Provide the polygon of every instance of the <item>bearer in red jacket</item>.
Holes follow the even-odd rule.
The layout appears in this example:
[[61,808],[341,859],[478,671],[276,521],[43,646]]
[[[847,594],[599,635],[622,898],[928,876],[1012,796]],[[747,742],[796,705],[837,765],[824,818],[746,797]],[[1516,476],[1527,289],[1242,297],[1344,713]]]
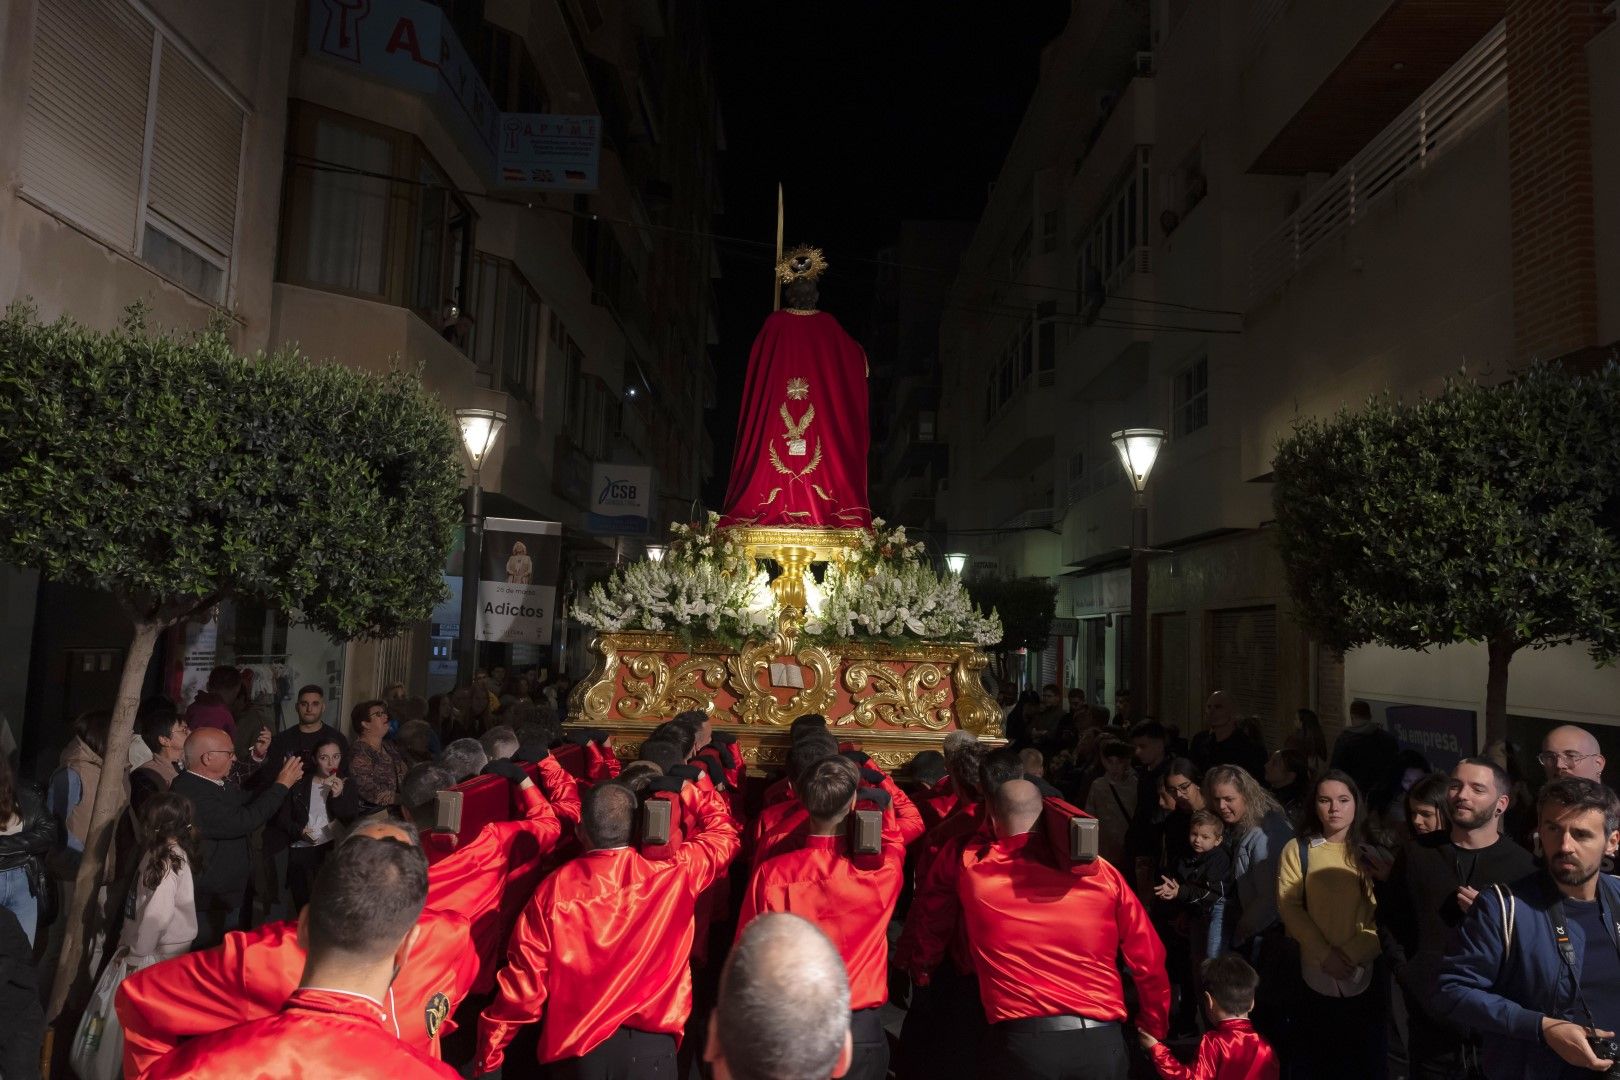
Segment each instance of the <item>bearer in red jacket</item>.
[[738,850],[737,831],[724,800],[710,789],[697,792],[697,830],[685,837],[678,852],[669,860],[649,861],[630,845],[638,799],[626,785],[607,781],[586,796],[580,832],[585,853],[545,879],[514,930],[494,1000],[479,1018],[477,1073],[500,1068],[506,1047],[521,1026],[542,1019],[537,1059],[544,1064],[571,1059],[570,1075],[580,1077],[673,1077],[676,1044],[692,1005],[688,960],[693,938],[693,915],[698,896],[723,872]]
[[[115,1002],[125,1039],[124,1075],[132,1080],[147,1076],[156,1062],[185,1041],[274,1015],[299,984],[307,956],[292,922],[275,922],[247,932],[230,932],[220,946],[179,956],[132,974],[120,985]],[[413,1048],[438,1057],[440,1040],[454,1028],[449,1019],[471,989],[478,968],[468,920],[456,912],[423,910],[417,941],[382,1002],[389,1011],[388,1027]],[[373,822],[357,828],[343,843],[360,838],[390,838],[414,844],[415,829],[391,822]]]
[[[1017,779],[1002,783],[989,800],[996,840],[971,844],[952,859],[935,864],[960,909],[991,1035],[981,1074],[1035,1080],[1060,1077],[1078,1080],[1124,1080],[1128,1072],[1127,1050],[1120,1026],[1127,1014],[1117,959],[1122,956],[1138,991],[1137,1027],[1159,1039],[1166,1033],[1169,1001],[1164,949],[1143,908],[1117,870],[1100,859],[1083,875],[1074,874],[1040,828],[1043,803],[1039,790],[1029,780]],[[913,955],[910,962],[926,971],[938,963],[944,942],[937,939],[935,955]]]
[[[859,771],[848,758],[833,755],[817,763],[794,785],[809,815],[809,832],[798,847],[766,858],[752,876],[739,917],[739,933],[759,914],[788,911],[813,921],[836,945],[844,961],[849,979],[853,1060],[846,1075],[851,1080],[882,1080],[888,1073],[889,1051],[880,1013],[887,1000],[887,931],[904,879],[905,846],[899,832],[888,791],[860,788]],[[884,808],[881,854],[871,867],[862,867],[851,856],[846,821],[856,808],[858,795]]]
[[298,938],[308,951],[299,984],[275,1014],[192,1040],[159,1060],[148,1074],[154,1080],[219,1078],[298,1077],[308,1080],[346,1080],[358,1076],[386,1077],[390,1080],[432,1080],[460,1075],[427,1053],[402,1041],[388,1004],[399,972],[407,966],[418,937],[427,887],[427,863],[420,848],[397,839],[363,836],[346,841],[328,858],[316,878],[309,903],[298,919]]
[[[453,848],[436,842],[436,833],[423,839],[430,863],[428,905],[431,909],[460,912],[470,920],[480,970],[472,990],[486,994],[493,986],[502,951],[519,912],[538,885],[549,855],[558,844],[565,823],[576,825],[581,814],[575,780],[547,756],[537,763],[544,795],[520,764],[500,758],[486,765],[486,773],[512,783],[524,816],[514,821],[491,822]],[[425,763],[413,767],[401,784],[401,799],[411,820],[431,825],[438,792],[450,786],[451,775],[438,766]]]

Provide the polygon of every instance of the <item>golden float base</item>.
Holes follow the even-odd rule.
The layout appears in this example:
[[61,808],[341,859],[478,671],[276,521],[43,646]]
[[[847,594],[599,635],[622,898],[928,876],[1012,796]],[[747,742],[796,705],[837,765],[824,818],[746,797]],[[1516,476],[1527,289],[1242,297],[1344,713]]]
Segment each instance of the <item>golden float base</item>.
[[854,742],[886,769],[897,769],[922,750],[938,749],[949,732],[964,729],[998,745],[1003,738],[1001,711],[979,681],[988,659],[972,644],[920,642],[902,645],[853,642],[830,644],[800,643],[793,613],[786,613],[772,638],[745,642],[739,649],[704,640],[689,644],[670,633],[626,632],[597,635],[590,646],[598,659],[594,670],[570,695],[568,723],[610,729],[619,757],[634,760],[647,733],[682,710],[702,710],[737,736],[746,761],[763,766],[783,764],[788,744],[788,726],[800,715],[820,712],[839,741]]

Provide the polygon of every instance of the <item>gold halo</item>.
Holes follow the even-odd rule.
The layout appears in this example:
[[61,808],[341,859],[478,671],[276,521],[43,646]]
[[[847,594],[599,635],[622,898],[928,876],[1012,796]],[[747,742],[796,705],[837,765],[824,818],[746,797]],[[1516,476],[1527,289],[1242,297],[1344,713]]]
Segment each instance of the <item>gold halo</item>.
[[[776,266],[776,273],[780,281],[785,284],[798,280],[816,281],[829,267],[821,249],[805,245],[800,245],[786,253]],[[806,260],[808,265],[802,268],[793,265],[800,260]]]

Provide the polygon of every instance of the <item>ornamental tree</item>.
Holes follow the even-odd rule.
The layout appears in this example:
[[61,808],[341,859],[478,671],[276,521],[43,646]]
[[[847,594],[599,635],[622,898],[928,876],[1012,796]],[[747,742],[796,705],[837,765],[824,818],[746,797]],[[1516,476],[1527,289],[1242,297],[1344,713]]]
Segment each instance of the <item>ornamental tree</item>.
[[1302,622],[1324,642],[1340,651],[1369,642],[1413,651],[1456,642],[1484,643],[1489,655],[1485,725],[1488,742],[1506,737],[1506,695],[1510,662],[1517,651],[1583,641],[1597,664],[1612,661],[1620,644],[1620,367],[1611,364],[1597,375],[1577,376],[1539,364],[1512,381],[1488,386],[1466,378],[1450,379],[1439,396],[1409,405],[1375,398],[1364,409],[1299,422],[1275,455],[1274,511],[1289,587]]
[[980,610],[999,614],[1003,632],[1001,641],[986,648],[995,655],[998,675],[1003,682],[1010,680],[1009,657],[1020,649],[1038,653],[1046,648],[1056,610],[1057,583],[1043,578],[1021,578],[1017,579],[983,579],[964,582],[973,604]]
[[[449,417],[415,377],[398,371],[382,376],[308,361],[292,350],[246,358],[234,353],[220,325],[182,337],[148,332],[139,308],[114,332],[93,331],[66,319],[43,325],[28,306],[12,305],[0,323],[0,558],[55,580],[110,591],[134,625],[116,697],[104,761],[120,769],[127,757],[142,682],[161,632],[231,596],[273,606],[337,639],[392,635],[427,616],[443,590],[440,573],[456,530],[461,479],[457,439]],[[69,921],[50,1012],[59,1012],[72,984],[87,989],[81,956],[94,925],[94,898],[125,796],[119,783],[98,784],[84,855],[66,914]]]

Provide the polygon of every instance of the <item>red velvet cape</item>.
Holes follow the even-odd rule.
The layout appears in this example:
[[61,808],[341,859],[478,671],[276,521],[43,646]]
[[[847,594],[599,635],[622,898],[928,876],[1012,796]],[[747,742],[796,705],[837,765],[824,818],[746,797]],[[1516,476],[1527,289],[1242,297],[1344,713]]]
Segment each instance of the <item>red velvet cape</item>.
[[863,528],[871,523],[867,486],[868,396],[865,353],[830,314],[777,311],[768,316],[752,347],[739,417],[736,444],[722,524],[731,525]]

